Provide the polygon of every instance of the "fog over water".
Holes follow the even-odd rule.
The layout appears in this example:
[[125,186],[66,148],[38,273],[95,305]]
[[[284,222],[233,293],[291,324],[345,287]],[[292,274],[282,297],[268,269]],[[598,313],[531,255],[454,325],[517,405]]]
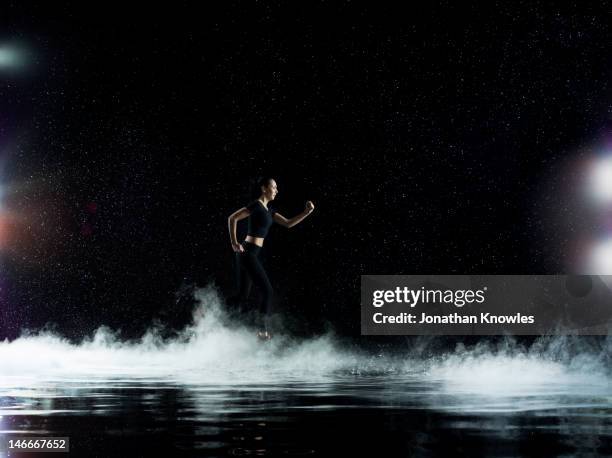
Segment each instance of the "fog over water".
[[[375,378],[380,385],[392,385],[394,392],[404,383],[420,383],[425,391],[447,395],[454,399],[435,403],[429,407],[473,410],[488,409],[501,405],[503,409],[520,410],[559,402],[573,396],[581,403],[584,396],[612,396],[612,379],[609,368],[610,338],[587,342],[575,337],[554,337],[542,338],[529,345],[522,345],[509,338],[495,343],[485,341],[473,346],[457,345],[454,349],[434,355],[423,351],[423,344],[411,348],[372,352],[345,345],[340,337],[330,334],[307,339],[278,335],[269,342],[258,342],[254,330],[229,319],[224,311],[222,299],[214,288],[206,287],[195,291],[196,303],[192,323],[172,339],[163,339],[158,329],[151,329],[139,340],[121,341],[110,328],[101,328],[93,335],[76,344],[49,332],[29,335],[0,343],[0,394],[9,395],[28,387],[34,388],[63,381],[104,383],[122,380],[148,380],[187,386],[196,385],[240,386],[257,384],[279,386],[285,383],[335,383],[352,381],[357,389],[359,382]],[[430,356],[419,356],[422,351]]]

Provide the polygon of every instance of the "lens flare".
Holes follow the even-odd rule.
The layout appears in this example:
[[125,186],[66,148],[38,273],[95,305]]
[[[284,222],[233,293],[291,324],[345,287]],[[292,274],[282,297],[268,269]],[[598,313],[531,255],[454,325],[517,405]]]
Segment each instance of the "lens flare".
[[590,168],[588,174],[588,192],[595,203],[604,204],[608,204],[612,203],[612,155],[607,155],[593,161],[590,165]]
[[607,275],[612,274],[612,235],[594,243],[590,248],[588,256],[587,269],[589,273],[600,275]]

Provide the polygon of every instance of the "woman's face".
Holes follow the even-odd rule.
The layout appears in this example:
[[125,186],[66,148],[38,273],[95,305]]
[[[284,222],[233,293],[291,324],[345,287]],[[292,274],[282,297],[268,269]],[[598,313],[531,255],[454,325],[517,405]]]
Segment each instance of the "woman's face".
[[269,200],[274,200],[274,199],[278,193],[278,189],[275,180],[271,179],[268,184],[267,186],[262,186],[262,191],[265,197]]

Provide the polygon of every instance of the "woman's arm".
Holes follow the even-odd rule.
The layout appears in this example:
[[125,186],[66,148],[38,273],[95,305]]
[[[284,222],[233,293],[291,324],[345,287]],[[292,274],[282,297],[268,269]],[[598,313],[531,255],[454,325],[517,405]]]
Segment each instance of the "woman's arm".
[[275,222],[285,227],[290,228],[301,222],[303,220],[314,210],[314,205],[311,201],[307,201],[305,210],[299,214],[292,218],[288,219],[283,216],[277,212],[275,212],[273,217]]
[[245,218],[249,216],[250,214],[249,210],[245,207],[244,207],[231,214],[228,218],[228,226],[232,248],[236,251],[243,252],[243,247],[237,241],[236,233],[237,221]]

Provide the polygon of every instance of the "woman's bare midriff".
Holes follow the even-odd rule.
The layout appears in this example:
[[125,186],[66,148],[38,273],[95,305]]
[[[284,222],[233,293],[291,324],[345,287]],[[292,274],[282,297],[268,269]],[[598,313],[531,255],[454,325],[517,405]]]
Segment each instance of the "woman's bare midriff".
[[255,237],[248,235],[247,235],[245,239],[245,241],[252,243],[260,247],[264,246],[263,245],[264,239],[263,237]]

